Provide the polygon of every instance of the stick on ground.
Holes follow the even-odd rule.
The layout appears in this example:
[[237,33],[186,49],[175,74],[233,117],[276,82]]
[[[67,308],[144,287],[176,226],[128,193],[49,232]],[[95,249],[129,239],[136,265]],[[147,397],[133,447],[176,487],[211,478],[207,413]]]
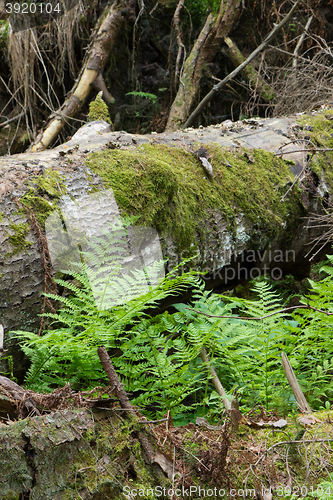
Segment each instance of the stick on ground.
[[285,353],[282,352],[281,359],[282,357],[282,365],[291,388],[296,400],[299,407],[302,412],[310,412],[311,410],[302,391],[294,372],[288,359]]
[[[128,410],[135,415],[135,409],[131,404],[127,395],[123,388],[121,383],[113,366],[110,358],[105,347],[98,348],[98,355],[101,361],[103,368],[107,375],[111,385],[113,387],[123,409]],[[140,431],[136,433],[150,464],[154,461],[154,453],[151,445],[145,433]]]

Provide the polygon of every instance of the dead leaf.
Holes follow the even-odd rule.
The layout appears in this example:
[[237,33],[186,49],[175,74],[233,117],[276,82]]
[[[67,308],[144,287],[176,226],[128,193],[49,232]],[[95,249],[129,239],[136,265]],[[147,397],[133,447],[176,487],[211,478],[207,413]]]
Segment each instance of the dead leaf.
[[169,480],[173,481],[174,477],[178,474],[180,475],[179,471],[175,468],[173,464],[162,452],[158,450],[155,454],[154,459],[153,461],[158,464],[167,475]]
[[313,425],[320,422],[314,415],[302,415],[298,417],[297,421],[301,424],[305,426]]
[[273,422],[270,423],[272,426],[277,428],[281,428],[287,425],[289,423],[284,419],[280,419],[280,420]]
[[261,420],[257,422],[254,421],[250,419],[243,419],[243,423],[244,423],[250,427],[255,428],[253,429],[258,429],[266,427],[270,427],[281,428],[287,425],[287,421],[283,419],[281,419],[277,421],[265,421]]

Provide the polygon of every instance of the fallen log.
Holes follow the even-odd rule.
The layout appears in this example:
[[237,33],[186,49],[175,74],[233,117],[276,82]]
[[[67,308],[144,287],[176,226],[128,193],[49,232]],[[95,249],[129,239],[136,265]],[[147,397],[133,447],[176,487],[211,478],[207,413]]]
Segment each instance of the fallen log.
[[[44,302],[42,294],[53,272],[46,245],[44,229],[46,218],[56,210],[71,209],[70,199],[86,199],[89,192],[112,188],[120,213],[140,217],[138,224],[154,228],[159,234],[163,255],[168,261],[168,271],[186,257],[193,257],[192,267],[205,273],[207,288],[229,289],[242,281],[264,274],[279,279],[288,272],[301,279],[308,275],[310,268],[308,253],[311,241],[323,231],[309,223],[312,214],[323,212],[321,199],[329,200],[332,195],[332,187],[330,183],[331,153],[318,152],[310,165],[306,161],[307,140],[304,136],[316,139],[324,127],[328,138],[333,131],[332,111],[324,108],[310,116],[225,123],[207,128],[144,136],[110,131],[108,123],[93,122],[81,128],[69,142],[54,149],[38,153],[30,153],[0,158],[0,321],[4,328],[4,346],[13,356],[15,375],[20,380],[27,368],[13,341],[12,330],[38,331]],[[212,179],[208,178],[197,155],[198,142],[207,150],[213,173]],[[98,224],[99,213],[94,208],[89,215],[92,226]],[[330,248],[327,244],[315,258],[319,260]],[[39,227],[29,222],[38,220]],[[325,160],[315,161],[325,155]]]

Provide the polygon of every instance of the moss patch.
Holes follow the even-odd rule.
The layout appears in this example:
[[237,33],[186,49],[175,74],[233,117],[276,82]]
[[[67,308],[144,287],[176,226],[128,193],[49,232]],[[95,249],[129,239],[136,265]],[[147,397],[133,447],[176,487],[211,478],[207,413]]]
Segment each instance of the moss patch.
[[87,166],[102,177],[105,185],[112,188],[119,207],[123,213],[140,216],[138,224],[154,227],[161,235],[172,234],[177,241],[179,250],[187,249],[203,235],[202,222],[212,210],[219,210],[228,222],[230,230],[235,227],[237,215],[242,214],[254,224],[259,230],[271,235],[279,233],[285,224],[299,216],[301,210],[297,187],[286,202],[280,202],[283,186],[293,179],[288,163],[268,152],[260,150],[249,151],[245,149],[223,149],[215,145],[205,146],[210,154],[215,177],[213,183],[208,180],[196,155],[177,148],[161,145],[144,145],[135,150],[115,150],[92,153],[87,160]]
[[13,255],[18,253],[22,250],[32,245],[31,241],[26,241],[26,237],[30,230],[29,225],[25,223],[13,224],[15,223],[10,223],[9,228],[14,234],[9,234],[9,241],[13,249],[13,251],[8,255]]
[[[304,115],[298,118],[297,122],[302,128],[304,132],[302,134],[310,139],[317,148],[333,148],[333,109],[327,109],[312,116],[308,115]],[[316,153],[311,163],[311,170],[317,175],[320,180],[324,180],[330,190],[333,188],[333,151],[328,151],[324,153],[320,152]]]
[[[58,171],[49,169],[40,176],[33,179],[30,188],[20,200],[21,205],[27,207],[33,211],[42,228],[44,229],[46,220],[51,213],[57,208],[57,202],[60,197],[67,192],[67,190],[61,175]],[[25,213],[24,207],[20,211],[20,213]]]
[[108,123],[112,124],[112,122],[109,113],[108,107],[107,105],[99,95],[97,95],[96,99],[89,104],[89,108],[88,121],[102,120]]
[[56,208],[54,204],[46,200],[42,197],[37,195],[33,189],[29,189],[29,191],[20,199],[20,203],[29,208],[32,209],[38,221],[42,228],[46,227],[45,226],[45,222],[47,218]]
[[35,178],[33,182],[37,187],[40,194],[46,194],[52,198],[59,199],[62,195],[66,193],[66,187],[64,183],[61,174],[57,170],[47,169],[42,175]]

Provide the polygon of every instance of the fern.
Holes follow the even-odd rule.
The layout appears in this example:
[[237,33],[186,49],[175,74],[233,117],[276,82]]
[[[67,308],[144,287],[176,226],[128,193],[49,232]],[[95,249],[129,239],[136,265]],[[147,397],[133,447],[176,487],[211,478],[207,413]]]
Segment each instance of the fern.
[[[84,262],[76,266],[78,270],[68,272],[75,280],[75,284],[59,279],[55,280],[58,284],[68,289],[72,294],[71,298],[46,293],[49,298],[57,300],[62,305],[57,313],[46,313],[45,316],[51,320],[50,328],[40,336],[30,332],[14,332],[21,340],[22,349],[30,359],[31,365],[25,380],[26,386],[37,391],[50,391],[55,387],[69,383],[76,389],[91,388],[102,381],[106,381],[97,353],[97,347],[103,345],[109,350],[116,349],[122,353],[113,359],[114,364],[126,390],[133,395],[133,403],[156,413],[163,413],[166,407],[175,413],[185,410],[182,401],[196,389],[195,382],[196,374],[188,374],[184,359],[178,360],[170,352],[172,345],[171,340],[166,341],[164,333],[166,329],[163,316],[155,322],[146,314],[150,307],[156,307],[161,300],[184,292],[190,287],[198,287],[199,279],[195,273],[191,272],[178,276],[178,267],[156,286],[147,286],[144,294],[139,294],[141,283],[147,283],[147,276],[160,276],[163,263],[156,263],[149,269],[135,269],[126,276],[112,275],[112,279],[102,280],[101,276],[110,265],[104,254],[100,252],[97,258],[90,260],[98,267],[90,268],[87,262],[87,254],[83,252]],[[118,294],[119,304],[109,309],[103,309],[103,299],[96,299],[96,289],[101,285],[101,295]],[[97,245],[95,251],[102,247]]]

